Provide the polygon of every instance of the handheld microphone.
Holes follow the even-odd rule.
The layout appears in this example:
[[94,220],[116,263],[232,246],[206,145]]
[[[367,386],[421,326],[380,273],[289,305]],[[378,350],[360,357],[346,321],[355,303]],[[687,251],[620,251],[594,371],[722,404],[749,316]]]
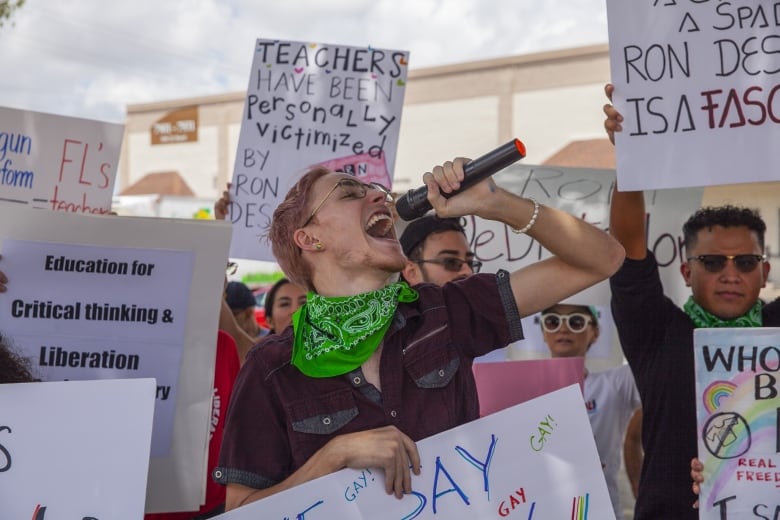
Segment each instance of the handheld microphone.
[[[523,158],[526,154],[525,146],[519,139],[515,139],[464,165],[464,177],[458,190],[448,193],[441,192],[446,199],[456,195],[466,189]],[[428,190],[426,185],[415,189],[411,189],[396,201],[396,211],[403,220],[409,221],[421,217],[433,208],[427,198]]]

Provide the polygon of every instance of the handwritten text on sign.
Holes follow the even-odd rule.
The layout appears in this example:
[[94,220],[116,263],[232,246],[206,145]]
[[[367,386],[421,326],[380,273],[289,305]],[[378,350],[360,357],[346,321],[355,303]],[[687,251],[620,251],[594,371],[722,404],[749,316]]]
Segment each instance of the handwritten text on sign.
[[408,56],[406,52],[315,43],[268,40],[258,40],[256,44],[232,180],[230,216],[234,230],[230,256],[273,261],[269,246],[264,238],[274,210],[294,182],[311,166],[329,161],[328,166],[355,174],[365,182],[378,182],[391,187],[407,74]]
[[[542,204],[566,211],[601,229],[607,230],[609,225],[609,206],[615,179],[615,170],[604,170],[525,165],[511,166],[493,177],[498,185],[520,196],[532,197]],[[689,294],[679,273],[679,266],[684,261],[682,224],[700,204],[702,191],[698,189],[653,191],[646,194],[647,228],[647,246],[656,256],[661,267],[661,276],[668,294],[681,304]],[[512,271],[550,256],[549,252],[528,235],[514,233],[504,224],[469,216],[463,220],[470,245],[477,258],[485,264],[481,270],[494,273],[500,269]],[[606,281],[570,299],[591,304],[609,306],[609,289]]]
[[228,520],[263,518],[279,520],[296,518],[300,520],[334,519],[374,519],[495,518],[533,519],[574,518],[580,520],[615,519],[592,435],[582,435],[590,429],[579,385],[573,385],[418,442],[422,466],[421,476],[412,476],[413,492],[400,500],[385,494],[383,473],[377,469],[354,470],[346,469],[227,513],[217,518]]
[[712,0],[645,1],[607,0],[608,10],[612,80],[615,85],[615,105],[625,117],[622,132],[617,135],[617,168],[621,187],[628,190],[724,184],[778,179],[777,169],[770,166],[780,164],[780,149],[775,144],[780,136],[780,11],[776,0],[754,0],[747,2]]
[[719,520],[726,518],[777,518],[780,511],[777,488],[780,484],[780,336],[777,329],[767,328],[734,329],[696,329],[695,334],[697,409],[699,440],[699,456],[705,467],[705,479],[700,500],[701,518]]
[[113,191],[123,133],[122,125],[87,120],[0,107],[0,200],[7,203],[23,204],[38,208],[80,213],[106,213],[110,211]]

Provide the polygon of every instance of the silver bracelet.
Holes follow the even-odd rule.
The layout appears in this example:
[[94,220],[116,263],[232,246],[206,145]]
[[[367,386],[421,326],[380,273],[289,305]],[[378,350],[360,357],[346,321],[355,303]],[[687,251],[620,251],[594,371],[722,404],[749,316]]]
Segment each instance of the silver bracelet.
[[536,200],[530,197],[527,199],[534,203],[533,213],[528,223],[521,229],[511,228],[512,232],[518,234],[523,234],[528,232],[534,225],[537,219],[539,212],[540,206]]

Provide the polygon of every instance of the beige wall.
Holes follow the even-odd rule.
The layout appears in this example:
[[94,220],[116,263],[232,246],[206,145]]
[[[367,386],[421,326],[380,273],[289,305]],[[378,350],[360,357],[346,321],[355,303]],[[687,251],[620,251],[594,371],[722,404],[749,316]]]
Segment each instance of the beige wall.
[[[529,150],[528,162],[540,162],[573,139],[602,136],[600,108],[603,103],[602,85],[608,80],[608,56],[606,44],[588,47],[411,71],[408,79],[397,154],[394,189],[404,191],[418,185],[421,175],[434,165],[457,156],[476,157],[515,137],[522,138]],[[148,173],[166,170],[178,170],[199,197],[216,197],[231,175],[244,99],[243,92],[129,106],[118,182],[120,190]],[[149,133],[153,123],[170,111],[190,105],[198,105],[201,134],[197,144],[171,144],[151,146]]]
[[[524,163],[540,164],[571,141],[603,137],[603,86],[609,79],[609,56],[606,44],[586,47],[416,70],[411,71],[408,79],[397,154],[394,189],[403,192],[420,184],[421,175],[434,165],[457,156],[475,157],[515,137],[524,141],[529,153]],[[232,173],[245,94],[237,92],[222,95],[129,106],[118,181],[120,190],[150,172],[177,169],[199,197],[217,198]],[[780,182],[707,188],[704,197],[705,205],[732,202],[759,208],[768,224],[767,244],[774,255],[780,252],[778,239]],[[199,143],[150,146],[149,132],[153,123],[171,110],[192,105],[199,106]],[[773,270],[780,281],[780,264]]]

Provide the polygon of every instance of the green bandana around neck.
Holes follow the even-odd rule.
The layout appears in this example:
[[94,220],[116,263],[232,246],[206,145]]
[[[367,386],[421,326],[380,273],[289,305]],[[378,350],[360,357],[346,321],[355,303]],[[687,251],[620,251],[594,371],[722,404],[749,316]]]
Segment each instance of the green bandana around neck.
[[291,363],[309,377],[320,378],[336,376],[348,373],[361,365],[375,352],[390,324],[399,302],[414,302],[420,296],[404,282],[396,282],[381,289],[352,296],[326,298],[314,293],[307,294],[307,301],[293,316],[294,342]]
[[763,323],[762,318],[762,303],[759,299],[746,313],[739,317],[727,320],[723,320],[710,313],[704,309],[690,297],[684,305],[683,309],[693,322],[696,328],[711,328],[728,327],[732,328],[747,327],[761,327]]

